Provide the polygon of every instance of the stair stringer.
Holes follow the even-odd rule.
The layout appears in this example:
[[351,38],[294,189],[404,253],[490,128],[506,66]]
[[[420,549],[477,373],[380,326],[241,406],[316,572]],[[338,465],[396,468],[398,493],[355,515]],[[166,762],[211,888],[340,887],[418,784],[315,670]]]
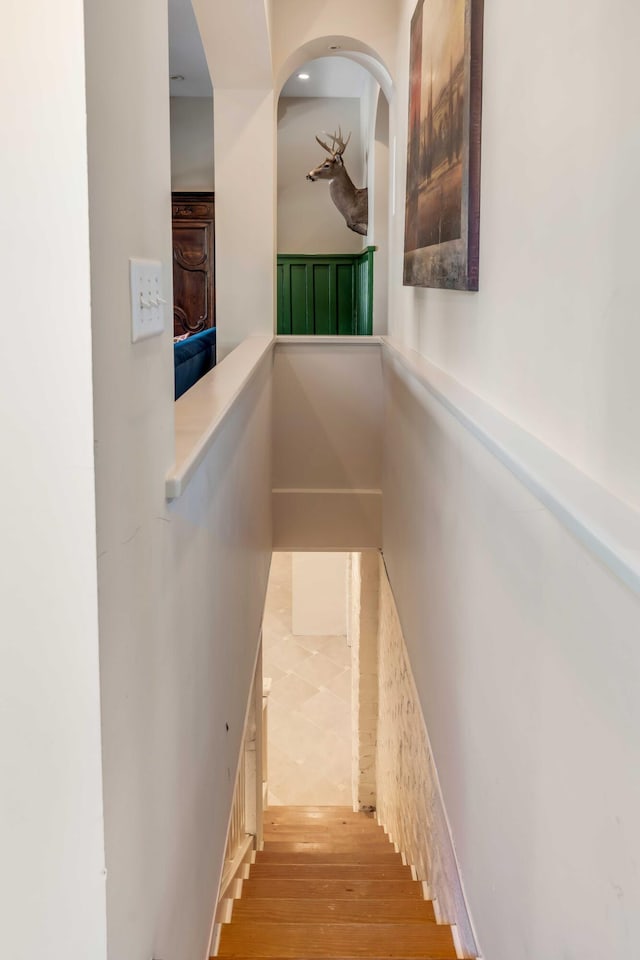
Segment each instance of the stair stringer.
[[417,879],[424,883],[425,898],[433,901],[438,922],[451,925],[458,958],[478,958],[480,954],[464,891],[463,883],[431,746],[393,596],[382,557],[380,557],[378,656],[379,687],[378,736],[376,764],[377,774],[377,801],[376,818],[396,847],[413,867]]
[[227,922],[231,915],[233,902],[240,894],[242,878],[246,876],[247,866],[256,848],[262,845],[263,790],[262,773],[263,674],[262,665],[262,634],[259,635],[253,677],[245,709],[242,739],[238,755],[231,808],[229,814],[225,851],[215,905],[212,917],[205,960],[217,953],[222,923]]

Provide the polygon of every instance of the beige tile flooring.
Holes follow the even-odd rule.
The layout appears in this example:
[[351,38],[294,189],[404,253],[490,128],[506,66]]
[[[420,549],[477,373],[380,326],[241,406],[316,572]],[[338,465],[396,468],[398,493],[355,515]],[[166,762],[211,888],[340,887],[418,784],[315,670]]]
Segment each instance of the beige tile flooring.
[[351,678],[350,653],[345,636],[294,636],[291,632],[291,554],[275,553],[272,562],[263,629],[263,671],[272,681],[268,710],[268,780],[270,804],[351,804]]

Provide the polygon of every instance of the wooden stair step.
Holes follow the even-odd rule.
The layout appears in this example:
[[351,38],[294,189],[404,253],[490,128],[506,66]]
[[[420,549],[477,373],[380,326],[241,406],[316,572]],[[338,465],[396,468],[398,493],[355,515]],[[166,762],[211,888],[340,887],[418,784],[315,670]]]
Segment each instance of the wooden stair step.
[[263,847],[264,852],[345,852],[365,850],[366,852],[385,851],[395,852],[394,846],[389,842],[388,838],[383,836],[362,842],[357,839],[342,838],[328,839],[265,840]]
[[349,899],[262,899],[239,899],[234,904],[232,917],[234,922],[238,920],[247,921],[320,922],[343,923],[436,922],[432,902],[416,899],[369,899],[365,900]]
[[253,879],[265,878],[280,879],[299,879],[354,880],[412,880],[411,868],[400,863],[388,865],[384,863],[348,864],[315,863],[310,864],[255,863],[251,865],[249,876]]
[[264,815],[264,823],[284,827],[313,827],[322,828],[339,826],[366,827],[375,827],[379,826],[378,822],[375,817],[368,816],[363,813],[302,813],[285,815],[268,810]]
[[263,813],[263,822],[268,823],[298,825],[332,826],[336,824],[371,825],[377,825],[377,817],[372,814],[354,813],[348,810],[340,811],[336,809],[332,811],[328,808],[313,810],[307,810],[303,809],[298,811],[272,808]]
[[303,830],[292,832],[264,832],[264,843],[340,843],[349,846],[359,845],[374,846],[378,845],[383,846],[391,845],[389,839],[384,833],[376,834],[353,834],[352,832],[340,833],[336,831],[330,831],[324,832]]
[[350,850],[332,849],[327,851],[315,850],[303,850],[299,852],[294,852],[267,850],[261,851],[256,854],[256,863],[283,863],[300,864],[309,863],[356,864],[361,863],[402,864],[402,856],[391,848],[381,850],[355,849]]
[[385,833],[362,837],[358,836],[332,833],[320,833],[310,834],[306,832],[299,832],[289,837],[276,834],[269,838],[264,840],[264,850],[272,850],[295,849],[303,846],[308,847],[312,845],[330,845],[350,849],[364,847],[370,848],[374,847],[389,848],[393,849],[393,845]]
[[334,923],[279,923],[255,921],[251,922],[233,922],[223,926],[218,956],[232,958],[246,957],[311,958],[395,958],[402,960],[457,960],[450,927],[433,924],[399,923],[388,924]]
[[373,815],[355,811],[350,806],[332,805],[279,805],[268,807],[264,812],[265,819],[269,818],[280,819],[304,819],[327,820],[338,818],[353,819],[373,819]]
[[422,899],[422,887],[420,883],[412,880],[377,880],[363,879],[360,872],[360,877],[354,880],[334,879],[298,879],[250,878],[242,882],[242,899],[249,898],[273,899],[277,898],[292,899],[384,899]]
[[344,833],[362,836],[384,834],[383,828],[376,821],[365,819],[361,821],[353,821],[341,819],[332,822],[318,822],[307,820],[299,821],[264,821],[264,831],[282,834],[283,832],[290,833],[314,834]]

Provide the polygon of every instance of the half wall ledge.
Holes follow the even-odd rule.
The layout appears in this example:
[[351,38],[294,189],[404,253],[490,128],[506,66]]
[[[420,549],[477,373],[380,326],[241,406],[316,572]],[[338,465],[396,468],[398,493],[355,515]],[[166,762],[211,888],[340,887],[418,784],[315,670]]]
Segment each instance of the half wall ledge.
[[166,500],[172,500],[181,496],[236,401],[258,372],[265,360],[271,356],[275,340],[273,336],[255,335],[247,338],[175,403],[175,464],[167,475],[165,485]]

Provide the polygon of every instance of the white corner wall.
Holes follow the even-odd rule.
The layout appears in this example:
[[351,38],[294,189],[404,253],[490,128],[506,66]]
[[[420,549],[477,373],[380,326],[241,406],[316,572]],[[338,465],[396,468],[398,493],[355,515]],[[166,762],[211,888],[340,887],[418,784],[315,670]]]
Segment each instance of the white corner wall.
[[4,318],[3,373],[0,383],[2,445],[0,558],[0,955],[15,960],[30,960],[43,952],[67,960],[104,960],[106,953],[104,843],[102,808],[91,356],[83,26],[82,5],[65,1],[53,4],[37,0],[29,4],[11,4],[3,16],[0,101],[3,120],[0,176],[5,187],[0,248]]
[[214,157],[214,132],[213,97],[171,97],[170,102],[171,140],[171,187],[173,191],[215,191]]
[[[165,477],[174,462],[174,413],[171,332],[133,345],[130,336],[128,258],[135,255],[162,260],[166,299],[171,302],[171,240],[169,114],[166,9],[143,0],[116,0],[108,5],[92,0],[87,5],[88,114],[94,364],[98,562],[108,940],[110,960],[148,960],[152,957],[202,960],[206,953],[221,867],[237,757],[258,642],[270,552],[270,363],[266,364],[240,392],[182,496],[168,505],[165,499]],[[234,156],[235,139],[226,148]]]
[[221,359],[247,336],[260,333],[271,335],[275,330],[275,263],[276,133],[274,92],[270,90],[223,89],[216,87],[214,91],[216,191],[216,293],[217,355]]
[[388,329],[389,263],[390,232],[389,228],[391,196],[393,187],[390,178],[389,149],[390,106],[384,94],[376,84],[371,106],[369,141],[371,145],[371,151],[369,163],[369,231],[368,244],[375,246],[374,265],[374,279],[373,334],[378,335],[385,335]]
[[361,127],[360,100],[352,98],[301,98],[281,97],[278,103],[278,168],[277,247],[278,253],[333,254],[361,252],[364,245],[363,238],[348,229],[342,216],[329,197],[329,183],[321,181],[311,183],[305,179],[308,172],[320,164],[327,155],[315,140],[316,135],[326,141],[323,131],[336,132],[340,126],[345,137],[351,132],[351,139],[345,155],[345,166],[356,187],[363,187],[364,154],[360,134]]
[[216,299],[217,355],[220,360],[250,334],[273,335],[275,328],[276,99],[273,87],[271,42],[272,6],[263,0],[236,0],[232,3],[210,3],[206,0],[192,0],[214,89],[216,206]]

